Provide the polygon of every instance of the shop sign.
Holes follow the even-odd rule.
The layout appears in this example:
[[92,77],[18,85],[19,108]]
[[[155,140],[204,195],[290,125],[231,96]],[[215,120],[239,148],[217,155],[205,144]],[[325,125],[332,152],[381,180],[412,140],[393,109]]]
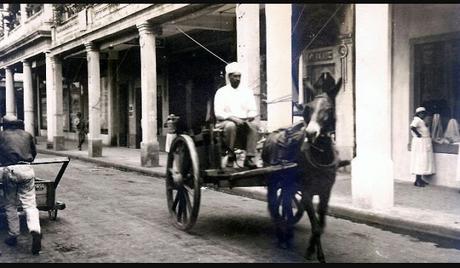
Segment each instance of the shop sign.
[[328,61],[333,59],[333,50],[323,50],[321,51],[309,52],[307,56],[308,60],[308,62],[315,62],[324,61]]

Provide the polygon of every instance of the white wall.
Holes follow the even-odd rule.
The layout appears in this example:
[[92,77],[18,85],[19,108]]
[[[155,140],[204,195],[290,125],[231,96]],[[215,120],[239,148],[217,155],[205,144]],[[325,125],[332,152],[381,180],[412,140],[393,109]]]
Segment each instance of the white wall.
[[[460,5],[456,4],[422,4],[408,5],[396,4],[391,6],[393,7],[393,51],[392,110],[393,124],[392,128],[393,152],[392,151],[395,173],[395,179],[402,180],[413,181],[414,179],[409,170],[410,160],[410,153],[408,150],[408,145],[410,138],[409,126],[413,113],[410,75],[410,50],[409,39],[414,38],[460,31]],[[436,174],[433,178],[433,184],[437,184],[452,187],[458,187],[460,183],[455,181],[455,171],[457,155],[447,154],[435,154]]]

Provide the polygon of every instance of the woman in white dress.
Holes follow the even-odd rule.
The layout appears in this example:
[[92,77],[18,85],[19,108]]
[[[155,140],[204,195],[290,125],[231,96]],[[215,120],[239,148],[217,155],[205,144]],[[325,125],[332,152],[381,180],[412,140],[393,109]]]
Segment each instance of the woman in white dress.
[[434,158],[433,154],[432,141],[430,135],[430,131],[423,119],[427,116],[425,107],[418,107],[416,110],[413,121],[410,125],[412,135],[411,150],[411,161],[410,166],[411,174],[416,174],[416,179],[414,185],[418,187],[423,187],[428,183],[423,180],[421,176],[427,175],[431,175],[435,173]]

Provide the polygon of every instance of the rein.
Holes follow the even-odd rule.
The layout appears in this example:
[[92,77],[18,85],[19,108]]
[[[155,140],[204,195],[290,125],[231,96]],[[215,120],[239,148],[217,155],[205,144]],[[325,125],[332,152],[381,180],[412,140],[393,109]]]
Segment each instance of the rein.
[[[307,160],[313,167],[318,168],[331,168],[338,165],[338,158],[337,154],[333,148],[330,148],[333,150],[333,154],[334,156],[332,161],[328,164],[322,164],[315,162],[312,156],[311,155],[311,150],[309,147],[308,150],[305,154]],[[320,148],[317,146],[310,142],[308,142],[309,145],[317,150],[321,153],[324,153],[325,151],[324,149]],[[330,134],[331,133],[326,133],[328,134],[323,134],[319,136],[326,137],[330,139],[331,139]]]

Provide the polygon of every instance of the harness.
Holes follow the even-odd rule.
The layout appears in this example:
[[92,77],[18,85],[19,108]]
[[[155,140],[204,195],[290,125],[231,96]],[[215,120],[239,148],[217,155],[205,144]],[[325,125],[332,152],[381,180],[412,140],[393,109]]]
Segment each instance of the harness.
[[[315,168],[335,168],[337,167],[339,163],[339,159],[337,151],[332,147],[333,154],[334,156],[332,161],[328,164],[321,164],[316,162],[313,158],[311,154],[311,150],[308,146],[305,151],[304,149],[304,154],[306,159],[309,164]],[[307,142],[308,145],[316,149],[322,153],[324,153],[324,149],[322,149],[313,144],[314,143]],[[326,137],[330,139],[331,139],[330,135],[332,134],[329,131],[328,133],[322,134],[321,133],[320,137]]]

